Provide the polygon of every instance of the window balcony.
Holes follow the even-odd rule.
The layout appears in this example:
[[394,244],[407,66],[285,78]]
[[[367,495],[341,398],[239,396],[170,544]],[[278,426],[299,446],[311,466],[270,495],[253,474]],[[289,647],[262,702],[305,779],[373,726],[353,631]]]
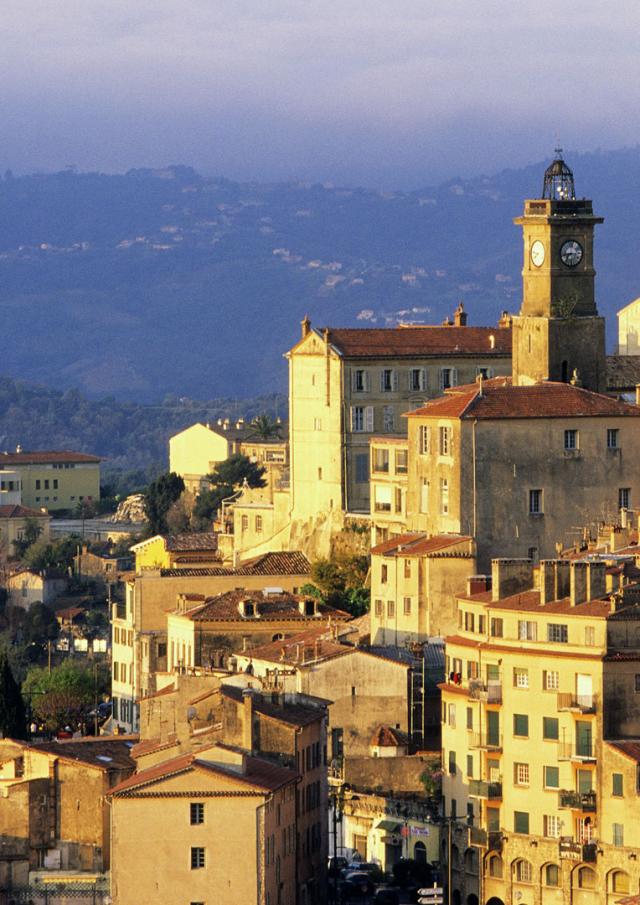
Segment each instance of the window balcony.
[[502,781],[497,781],[491,782],[479,780],[469,780],[469,796],[489,800],[502,800]]
[[484,749],[492,751],[502,751],[502,737],[500,734],[471,732],[469,735],[469,747],[476,749]]
[[468,691],[468,695],[471,700],[475,700],[490,704],[502,704],[502,684],[498,681],[485,683],[480,680],[473,679],[469,681]]
[[557,698],[557,711],[572,712],[582,714],[596,714],[596,696],[592,694],[586,695],[578,695],[570,693],[558,693]]
[[579,792],[567,790],[561,790],[559,793],[559,808],[575,810],[587,813],[592,813],[596,811],[596,791],[583,792]]
[[559,761],[570,761],[578,763],[596,762],[596,758],[593,741],[589,739],[583,741],[577,745],[570,743],[560,742],[558,746],[558,754],[557,756]]

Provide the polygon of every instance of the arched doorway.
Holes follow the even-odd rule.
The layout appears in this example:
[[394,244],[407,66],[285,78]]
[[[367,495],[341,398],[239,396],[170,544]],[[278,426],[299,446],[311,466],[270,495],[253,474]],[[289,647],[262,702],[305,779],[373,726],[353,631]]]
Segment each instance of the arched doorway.
[[486,905],[504,905],[504,904],[503,900],[498,897],[492,897],[487,901]]
[[426,847],[423,842],[417,842],[414,847],[414,859],[416,863],[425,864],[427,860],[427,856]]
[[466,905],[479,905],[479,900],[477,895],[473,893],[472,893],[467,896],[467,901]]
[[452,905],[461,905],[461,894],[459,890],[455,889],[454,891],[453,889],[452,901]]

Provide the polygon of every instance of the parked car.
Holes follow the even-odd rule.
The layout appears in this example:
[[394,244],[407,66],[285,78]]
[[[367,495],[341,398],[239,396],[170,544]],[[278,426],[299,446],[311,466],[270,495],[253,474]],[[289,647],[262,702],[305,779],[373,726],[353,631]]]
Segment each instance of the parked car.
[[370,896],[374,893],[375,887],[368,873],[364,871],[347,871],[341,882],[340,890],[343,901],[347,901],[354,898],[362,898]]
[[328,858],[328,872],[330,877],[340,876],[342,871],[348,867],[348,859],[342,856],[333,856]]
[[377,887],[373,899],[374,905],[399,905],[400,901],[400,893],[398,888],[385,885]]

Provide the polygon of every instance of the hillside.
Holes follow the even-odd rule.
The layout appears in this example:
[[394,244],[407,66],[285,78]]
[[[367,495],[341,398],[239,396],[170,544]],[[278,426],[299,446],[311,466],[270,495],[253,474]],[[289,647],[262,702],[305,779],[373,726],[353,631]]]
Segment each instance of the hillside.
[[[511,219],[521,211],[523,198],[539,194],[544,164],[470,180],[456,180],[423,191],[390,193],[302,184],[258,185],[202,177],[185,166],[115,175],[67,172],[14,178],[9,172],[0,183],[0,314],[4,337],[0,373],[65,389],[78,387],[89,396],[158,402],[168,393],[199,398],[250,397],[286,391],[286,364],[281,355],[298,338],[298,321],[308,312],[315,324],[391,324],[401,320],[440,322],[462,297],[474,323],[494,323],[502,309],[518,310],[520,292],[521,238]],[[597,260],[600,310],[611,319],[615,310],[639,294],[634,196],[628,187],[640,184],[640,149],[579,156],[566,154],[575,172],[578,194],[593,197],[596,211],[608,218],[598,234]]]

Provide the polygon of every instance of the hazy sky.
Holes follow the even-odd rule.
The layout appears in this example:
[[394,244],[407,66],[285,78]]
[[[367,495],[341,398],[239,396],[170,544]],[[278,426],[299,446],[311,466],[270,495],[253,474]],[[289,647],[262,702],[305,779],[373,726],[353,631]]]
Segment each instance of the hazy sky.
[[632,0],[584,0],[580,4],[540,0],[236,0],[3,0],[0,12],[1,136],[0,167],[22,172],[74,164],[83,169],[119,170],[186,162],[206,173],[239,178],[320,180],[390,186],[416,186],[457,175],[471,175],[546,158],[556,142],[577,151],[637,144],[640,118],[640,5]]

